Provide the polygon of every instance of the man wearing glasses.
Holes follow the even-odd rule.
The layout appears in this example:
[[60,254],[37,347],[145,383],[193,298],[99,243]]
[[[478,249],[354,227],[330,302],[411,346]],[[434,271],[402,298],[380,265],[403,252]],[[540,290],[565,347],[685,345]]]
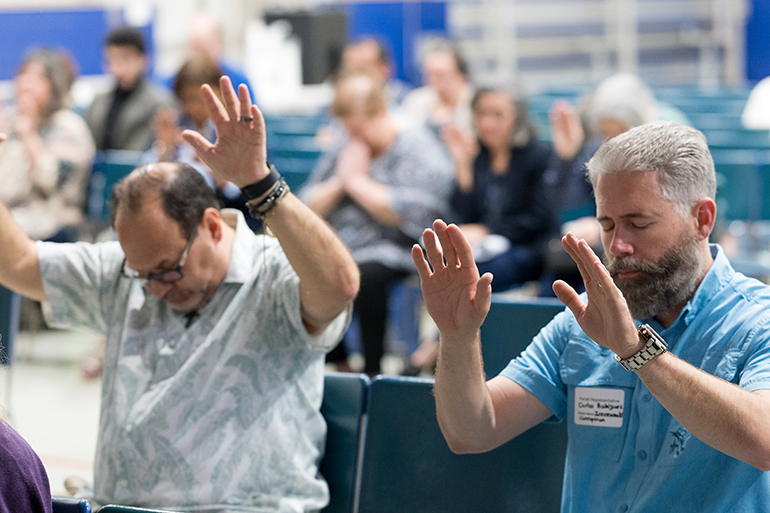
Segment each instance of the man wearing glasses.
[[215,197],[197,172],[179,163],[154,164],[136,169],[115,188],[111,206],[112,221],[119,240],[98,245],[34,243],[13,223],[7,210],[0,204],[0,283],[27,296],[51,302],[53,323],[88,326],[106,335],[100,428],[91,498],[96,502],[182,510],[305,511],[322,509],[328,501],[328,490],[317,469],[326,430],[320,412],[325,352],[336,344],[347,325],[351,302],[358,290],[358,271],[348,251],[328,226],[292,195],[278,173],[266,164],[264,124],[244,85],[236,94],[226,76],[222,78],[223,105],[207,85],[202,89],[219,136],[213,145],[193,131],[183,134],[213,171],[242,187],[251,199],[252,212],[262,218],[275,238],[252,234],[240,213],[218,210]]

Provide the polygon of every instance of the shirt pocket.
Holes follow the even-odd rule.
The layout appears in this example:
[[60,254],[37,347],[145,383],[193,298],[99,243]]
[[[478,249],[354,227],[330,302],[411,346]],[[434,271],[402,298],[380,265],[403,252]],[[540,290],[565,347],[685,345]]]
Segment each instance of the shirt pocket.
[[[638,379],[635,374],[627,371],[616,361],[611,351],[598,345],[589,339],[573,341],[566,347],[562,356],[561,377],[567,388],[568,398],[567,419],[568,423],[570,451],[577,456],[585,455],[607,461],[618,462],[621,457],[628,433],[628,427],[631,416],[633,396]],[[617,408],[622,403],[622,412]],[[581,398],[575,397],[579,393]]]

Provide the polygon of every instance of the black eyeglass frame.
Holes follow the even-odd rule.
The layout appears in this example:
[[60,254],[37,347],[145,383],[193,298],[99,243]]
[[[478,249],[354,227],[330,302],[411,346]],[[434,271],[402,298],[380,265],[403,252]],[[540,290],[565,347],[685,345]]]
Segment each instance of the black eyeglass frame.
[[152,272],[145,274],[141,274],[126,266],[125,256],[121,265],[120,273],[123,277],[134,280],[140,280],[143,285],[147,285],[151,280],[163,283],[174,283],[180,281],[184,276],[182,269],[185,264],[193,243],[197,235],[197,230],[195,230],[188,241],[186,246],[175,268],[167,271],[159,272]]

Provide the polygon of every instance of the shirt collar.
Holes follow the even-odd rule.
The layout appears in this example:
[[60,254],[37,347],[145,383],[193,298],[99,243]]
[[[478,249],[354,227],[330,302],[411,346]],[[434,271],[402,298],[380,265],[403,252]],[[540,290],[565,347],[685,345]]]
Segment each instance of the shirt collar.
[[690,300],[683,308],[674,324],[678,323],[682,318],[687,326],[692,320],[721,289],[730,281],[730,277],[734,272],[730,264],[721,247],[717,244],[709,244],[709,250],[714,261],[711,267],[706,274]]
[[256,236],[249,227],[241,211],[234,209],[222,209],[220,212],[222,218],[225,223],[235,230],[235,235],[230,260],[224,280],[225,283],[243,283],[249,279],[253,269],[253,250],[256,240]]

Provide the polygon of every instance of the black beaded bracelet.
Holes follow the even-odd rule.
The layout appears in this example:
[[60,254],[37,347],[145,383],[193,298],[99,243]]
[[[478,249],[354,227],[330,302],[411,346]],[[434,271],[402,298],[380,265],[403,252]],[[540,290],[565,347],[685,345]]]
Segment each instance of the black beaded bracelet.
[[242,187],[241,191],[248,202],[249,201],[258,198],[270,190],[274,185],[277,182],[281,179],[281,175],[272,163],[266,163],[270,171],[268,175],[258,182]]
[[256,205],[248,203],[249,214],[253,217],[263,220],[271,215],[272,211],[278,204],[281,199],[286,196],[290,190],[289,186],[286,182],[284,178],[280,178],[278,185],[258,204]]

